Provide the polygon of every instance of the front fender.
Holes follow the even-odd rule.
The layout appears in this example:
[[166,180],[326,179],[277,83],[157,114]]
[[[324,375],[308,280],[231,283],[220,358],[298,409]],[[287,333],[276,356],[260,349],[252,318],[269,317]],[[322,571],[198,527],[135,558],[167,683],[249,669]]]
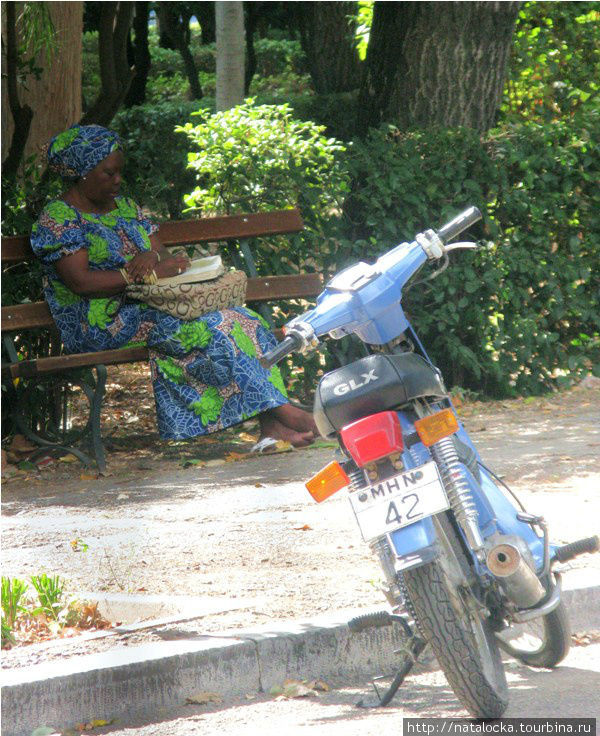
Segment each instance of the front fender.
[[436,540],[436,534],[431,516],[392,532],[388,536],[397,558],[395,568],[400,571],[426,564],[438,556],[439,550]]

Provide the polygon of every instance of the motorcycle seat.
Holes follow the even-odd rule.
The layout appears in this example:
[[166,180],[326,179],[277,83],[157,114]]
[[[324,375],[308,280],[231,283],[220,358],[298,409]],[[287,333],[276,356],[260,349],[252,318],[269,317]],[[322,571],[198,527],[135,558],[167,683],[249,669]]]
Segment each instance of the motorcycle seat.
[[409,403],[414,399],[427,397],[444,398],[446,394],[440,375],[424,358],[413,353],[394,355],[372,354],[326,374],[318,384],[314,402],[314,419],[321,434],[325,437],[332,437],[344,426],[365,416],[400,407]]

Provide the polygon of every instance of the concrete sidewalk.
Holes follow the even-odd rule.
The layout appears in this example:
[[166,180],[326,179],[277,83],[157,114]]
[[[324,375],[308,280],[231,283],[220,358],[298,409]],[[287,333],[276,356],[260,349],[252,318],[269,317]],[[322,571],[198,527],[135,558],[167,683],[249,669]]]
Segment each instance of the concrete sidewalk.
[[[5,671],[2,680],[2,736],[29,736],[37,726],[48,725],[60,729],[95,718],[112,719],[125,712],[139,710],[154,711],[179,705],[198,692],[216,692],[230,697],[269,691],[289,678],[352,681],[394,671],[399,659],[395,652],[405,644],[400,626],[372,628],[359,634],[351,634],[346,621],[365,610],[345,610],[328,617],[302,622],[284,622],[252,630],[227,632],[209,636],[191,631],[188,638],[177,639],[177,627],[162,627],[166,640],[134,647],[116,647],[100,654],[87,655]],[[574,631],[583,631],[600,627],[600,576],[579,571],[566,578],[564,596]],[[435,662],[427,650],[416,672],[435,666]]]

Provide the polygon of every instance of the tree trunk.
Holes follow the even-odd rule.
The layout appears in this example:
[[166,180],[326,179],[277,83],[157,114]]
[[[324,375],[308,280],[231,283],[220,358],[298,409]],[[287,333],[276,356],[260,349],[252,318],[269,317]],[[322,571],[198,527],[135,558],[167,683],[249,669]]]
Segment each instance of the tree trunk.
[[389,112],[389,102],[396,84],[401,62],[405,35],[414,22],[414,18],[419,14],[419,6],[424,3],[400,2],[375,2],[364,73],[359,99],[357,128],[360,134],[364,135],[370,127],[377,127]]
[[200,24],[201,32],[201,39],[203,45],[216,42],[215,7],[215,2],[201,1],[192,3],[193,12]]
[[143,104],[146,98],[146,85],[151,63],[148,42],[148,24],[149,2],[138,2],[135,3],[135,15],[133,23],[133,28],[135,35],[135,41],[133,47],[133,64],[135,68],[135,75],[132,81],[124,103],[126,107]]
[[245,27],[246,49],[245,81],[244,88],[244,94],[248,96],[251,83],[255,73],[257,64],[256,53],[254,45],[254,37],[264,2],[245,2]]
[[510,45],[519,7],[519,2],[376,2],[367,57],[367,69],[359,101],[361,113],[360,128],[364,134],[368,126],[387,120],[404,129],[414,126],[425,127],[438,125],[448,127],[466,126],[483,132],[493,125],[503,88]]
[[13,122],[13,131],[10,146],[7,155],[3,158],[2,175],[8,177],[15,177],[22,158],[29,135],[33,114],[31,107],[22,103],[19,97],[17,80],[18,76],[18,45],[15,2],[8,2],[5,6],[6,17],[5,22],[6,28],[5,39],[2,44],[6,54],[7,81],[6,82],[8,103]]
[[302,46],[307,58],[310,72],[316,92],[322,94],[348,91],[359,87],[361,79],[360,62],[355,40],[357,3],[342,1],[338,2],[325,1],[321,2],[295,2],[292,8],[297,14]]
[[158,11],[161,22],[161,26],[169,36],[182,57],[186,74],[190,88],[190,99],[201,99],[203,95],[194,59],[189,47],[189,30],[190,10],[181,8],[181,3],[161,2],[158,7]]
[[127,40],[130,28],[135,4],[131,2],[104,2],[101,7],[99,34],[99,53],[101,88],[98,98],[92,107],[82,118],[81,124],[96,124],[108,126],[124,100],[133,77],[133,71],[127,62]]
[[[24,158],[34,154],[41,157],[42,149],[51,136],[65,129],[78,120],[81,115],[82,33],[83,15],[83,2],[47,2],[56,35],[57,48],[49,65],[43,53],[35,62],[43,70],[39,80],[32,75],[28,76],[25,84],[19,84],[11,91],[11,63],[7,57],[3,75],[2,100],[2,149],[3,171],[5,175],[15,171]],[[3,45],[8,57],[10,43],[7,35],[9,31],[9,14],[15,11],[18,18],[21,3],[2,2],[3,28]],[[10,160],[6,160],[17,120],[14,144]]]
[[244,49],[245,45],[244,34],[244,22],[243,3],[237,0],[217,1],[215,5],[216,21],[217,52],[216,67],[216,107],[218,111],[226,110],[243,102],[244,88],[244,72],[245,66]]

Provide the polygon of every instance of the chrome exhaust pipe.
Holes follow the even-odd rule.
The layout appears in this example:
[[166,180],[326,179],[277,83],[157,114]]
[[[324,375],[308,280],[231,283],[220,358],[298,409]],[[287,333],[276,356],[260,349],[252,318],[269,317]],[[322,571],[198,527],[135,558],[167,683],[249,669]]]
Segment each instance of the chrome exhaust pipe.
[[526,561],[518,548],[515,544],[506,541],[494,546],[487,555],[487,567],[497,580],[509,599],[516,604],[519,609],[525,609],[534,607],[546,595],[546,591],[532,568]]

